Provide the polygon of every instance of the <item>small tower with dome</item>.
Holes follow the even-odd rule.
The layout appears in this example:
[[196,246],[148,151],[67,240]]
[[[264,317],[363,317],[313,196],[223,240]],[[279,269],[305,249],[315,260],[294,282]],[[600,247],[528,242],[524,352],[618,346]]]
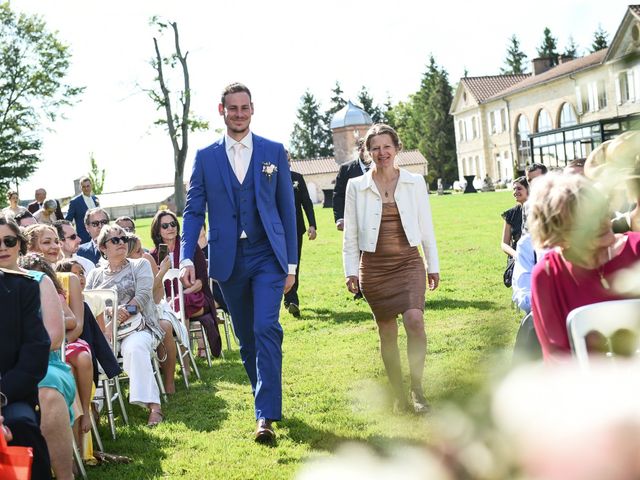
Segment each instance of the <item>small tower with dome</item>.
[[334,115],[331,121],[330,126],[333,136],[334,156],[336,163],[341,164],[355,159],[357,155],[357,150],[356,143],[359,138],[363,138],[373,122],[369,114],[361,108],[349,101],[346,105]]

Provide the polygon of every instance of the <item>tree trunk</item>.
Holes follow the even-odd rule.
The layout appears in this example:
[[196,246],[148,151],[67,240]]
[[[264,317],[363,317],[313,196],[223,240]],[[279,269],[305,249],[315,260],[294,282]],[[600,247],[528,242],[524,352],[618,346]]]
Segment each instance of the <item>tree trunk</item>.
[[182,169],[176,169],[174,176],[174,199],[176,207],[176,213],[180,217],[183,213],[185,205],[185,191],[183,177],[183,173]]

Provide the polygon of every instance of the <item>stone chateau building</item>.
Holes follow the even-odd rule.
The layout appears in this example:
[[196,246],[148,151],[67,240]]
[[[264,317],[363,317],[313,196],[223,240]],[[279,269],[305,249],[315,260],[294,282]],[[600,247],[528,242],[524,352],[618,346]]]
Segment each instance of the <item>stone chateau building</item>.
[[608,48],[579,58],[560,56],[558,65],[552,67],[547,59],[537,58],[532,61],[532,73],[520,75],[502,75],[461,78],[456,90],[450,111],[454,118],[459,179],[466,175],[475,175],[477,179],[484,179],[487,174],[494,182],[512,179],[523,171],[525,166],[533,162],[543,163],[550,167],[562,167],[572,160],[586,157],[595,147],[627,130],[640,127],[640,5],[630,5]]

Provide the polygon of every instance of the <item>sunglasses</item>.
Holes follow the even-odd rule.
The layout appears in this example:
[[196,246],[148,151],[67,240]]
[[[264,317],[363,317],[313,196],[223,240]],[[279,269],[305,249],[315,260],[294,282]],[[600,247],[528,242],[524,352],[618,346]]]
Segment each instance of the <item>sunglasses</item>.
[[97,227],[106,225],[110,222],[106,219],[104,219],[102,220],[89,222],[89,226],[90,225],[93,227]]
[[127,244],[129,240],[127,236],[122,236],[120,237],[113,237],[106,240],[105,243],[107,242],[111,242],[113,245],[117,245],[121,243],[126,244]]
[[161,223],[161,227],[162,229],[175,228],[178,224],[178,222],[174,220],[168,223]]
[[0,238],[0,245],[4,244],[7,248],[12,248],[16,246],[18,242],[18,237],[16,236],[5,236],[4,238]]
[[75,234],[69,235],[70,236],[60,238],[61,241],[64,241],[68,239],[74,241],[78,238],[78,235],[74,233]]

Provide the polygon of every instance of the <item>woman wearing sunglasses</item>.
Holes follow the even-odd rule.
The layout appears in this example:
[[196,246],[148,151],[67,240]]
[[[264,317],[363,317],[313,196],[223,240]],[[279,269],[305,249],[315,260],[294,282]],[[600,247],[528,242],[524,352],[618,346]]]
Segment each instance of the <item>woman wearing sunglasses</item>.
[[[90,272],[87,278],[86,289],[116,288],[118,295],[118,306],[115,318],[119,324],[126,322],[138,313],[142,315],[143,323],[139,329],[131,333],[121,340],[120,351],[124,360],[123,366],[130,379],[129,402],[149,409],[148,426],[155,426],[163,420],[158,386],[155,380],[152,363],[152,355],[164,336],[164,332],[159,323],[156,309],[152,294],[154,278],[149,262],[144,259],[131,259],[127,257],[129,243],[126,232],[118,225],[104,225],[97,238],[97,243],[102,255],[107,261],[106,265],[100,266]],[[111,326],[109,322],[106,326],[108,332]]]
[[[193,286],[184,290],[185,306],[185,312],[187,320],[192,319],[202,322],[205,327],[213,355],[217,357],[221,351],[221,339],[215,318],[216,310],[214,298],[209,286],[207,262],[201,249],[196,247],[194,258],[195,269],[197,280]],[[160,280],[170,268],[179,268],[180,260],[180,227],[176,214],[169,210],[159,210],[151,222],[151,235],[155,248],[149,252],[158,263],[158,248],[160,244],[166,244],[168,252],[167,259],[160,263]],[[200,348],[200,355],[204,357],[204,349]],[[168,295],[168,284],[165,289]]]

